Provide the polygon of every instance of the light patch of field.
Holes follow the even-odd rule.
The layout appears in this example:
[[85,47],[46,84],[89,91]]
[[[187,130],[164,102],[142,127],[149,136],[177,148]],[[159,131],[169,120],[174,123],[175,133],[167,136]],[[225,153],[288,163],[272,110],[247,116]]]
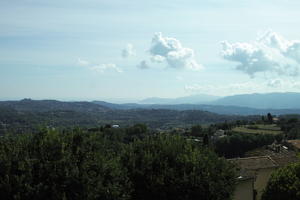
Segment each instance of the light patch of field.
[[259,129],[264,130],[269,130],[276,131],[280,131],[280,127],[279,127],[275,124],[256,124],[258,125],[254,125],[257,126]]
[[257,124],[259,125],[254,125],[244,126],[236,127],[232,129],[235,132],[245,133],[262,134],[278,134],[282,133],[282,132],[279,127],[274,124],[268,125],[263,125]]

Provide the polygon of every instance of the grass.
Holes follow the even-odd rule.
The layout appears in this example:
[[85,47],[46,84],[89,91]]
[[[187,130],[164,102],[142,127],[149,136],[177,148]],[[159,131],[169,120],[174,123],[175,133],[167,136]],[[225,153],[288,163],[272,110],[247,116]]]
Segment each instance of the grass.
[[275,124],[269,124],[265,125],[261,124],[256,124],[258,125],[252,125],[236,127],[232,129],[235,132],[243,133],[264,134],[278,134],[282,133],[282,132],[279,127]]

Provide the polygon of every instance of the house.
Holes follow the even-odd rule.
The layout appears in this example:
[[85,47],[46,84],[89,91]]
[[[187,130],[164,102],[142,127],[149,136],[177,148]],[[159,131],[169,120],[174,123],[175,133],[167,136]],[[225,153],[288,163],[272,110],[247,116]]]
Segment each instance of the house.
[[280,153],[275,153],[268,155],[262,156],[258,156],[242,158],[229,159],[229,161],[234,163],[236,165],[239,172],[239,176],[237,177],[238,183],[234,195],[234,200],[245,200],[249,199],[254,200],[252,199],[260,200],[263,192],[267,184],[272,172],[276,169],[287,165],[291,163],[299,161],[299,159],[294,152],[282,152]]
[[115,124],[116,125],[112,125],[112,128],[120,128],[120,126]]
[[211,139],[213,142],[221,138],[226,137],[225,132],[223,129],[220,129],[216,131],[211,137]]
[[275,123],[279,122],[279,118],[277,117],[273,117],[272,119],[274,123]]
[[229,161],[235,163],[238,168],[239,172],[238,183],[234,196],[234,200],[257,199],[259,200],[271,174],[275,169],[279,167],[277,163],[269,156],[260,156],[256,157],[252,157],[242,158],[230,159]]
[[289,146],[293,149],[297,151],[300,151],[300,140],[288,140],[286,141]]
[[222,129],[217,130],[214,134],[214,136],[218,137],[218,138],[226,136],[225,135],[225,131]]

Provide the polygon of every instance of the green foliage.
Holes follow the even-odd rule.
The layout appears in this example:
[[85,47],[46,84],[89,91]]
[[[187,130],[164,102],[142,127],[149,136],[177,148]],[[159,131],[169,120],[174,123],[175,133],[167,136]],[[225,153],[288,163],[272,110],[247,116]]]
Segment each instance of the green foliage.
[[204,131],[201,125],[196,125],[192,127],[191,130],[191,134],[189,135],[194,136],[202,137],[204,133]]
[[272,117],[271,113],[268,113],[267,115],[268,123],[272,124],[273,122],[273,115]]
[[279,169],[274,172],[273,173],[270,178],[267,186],[263,194],[262,199],[265,200],[280,200],[284,199],[295,200],[299,200],[300,198],[300,163],[296,164],[292,164],[286,167],[282,168]]
[[199,110],[186,110],[180,111],[176,110],[156,109],[134,109],[124,110],[110,109],[88,102],[68,102],[46,101],[42,101],[22,100],[24,101],[8,102],[0,102],[0,134],[2,134],[8,130],[17,133],[23,133],[36,131],[37,126],[41,125],[56,128],[63,128],[76,126],[89,128],[101,125],[119,124],[122,127],[128,127],[138,123],[139,124],[146,124],[151,128],[155,128],[166,129],[172,127],[187,127],[199,124],[205,124],[243,119],[248,119],[253,117],[244,117],[235,115],[229,116],[217,114]]
[[135,200],[177,200],[200,199],[205,200],[212,199],[216,200],[220,199],[225,200],[230,198],[233,192],[235,185],[235,173],[231,164],[225,160],[220,158],[210,150],[198,146],[177,135],[173,136],[169,135],[155,135],[157,136],[147,137],[142,140],[137,140],[127,146],[122,157],[123,164],[128,169],[128,173],[133,185],[133,190],[132,199]]
[[300,139],[300,122],[297,118],[292,115],[293,116],[286,116],[281,118],[279,124],[280,126],[282,131],[284,131],[286,139]]
[[225,156],[226,158],[241,157],[248,151],[265,145],[271,144],[275,140],[276,136],[275,134],[275,136],[271,134],[254,134],[238,133],[234,133],[231,135],[227,134],[229,135],[226,137],[221,138],[215,142],[215,150],[217,154],[221,156]]
[[235,173],[231,164],[222,158],[218,158],[216,154],[198,144],[178,135],[149,135],[146,125],[138,124],[127,129],[116,129],[108,127],[89,129],[85,131],[78,128],[60,131],[49,129],[44,129],[35,134],[7,135],[0,137],[0,199],[33,199],[70,200],[83,199],[92,200],[96,199],[107,200],[143,200],[162,199],[166,200],[209,199],[230,199],[235,186]]
[[105,199],[103,200],[117,199],[124,200],[129,198],[130,194],[130,183],[124,170],[121,165],[119,156],[113,150],[109,141],[105,139],[101,133],[95,134],[88,134],[79,130],[63,134],[53,131],[42,132],[38,134],[32,135],[6,136],[1,138],[0,151],[0,195],[1,199]]

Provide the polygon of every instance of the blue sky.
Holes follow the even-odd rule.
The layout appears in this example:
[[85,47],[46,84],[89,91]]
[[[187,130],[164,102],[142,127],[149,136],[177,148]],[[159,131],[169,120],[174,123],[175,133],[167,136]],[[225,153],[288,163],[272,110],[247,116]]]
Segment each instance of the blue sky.
[[245,93],[264,92],[283,92],[287,91],[300,92],[300,79],[298,74],[300,59],[300,33],[299,18],[300,1],[294,0],[266,0],[262,1],[256,0],[212,0],[208,1],[190,0],[183,1],[175,0],[153,1],[123,0],[75,0],[71,1],[1,0],[0,8],[0,99],[18,99],[22,98],[76,100],[120,100],[128,101],[150,97],[176,97],[202,93],[221,96]]

